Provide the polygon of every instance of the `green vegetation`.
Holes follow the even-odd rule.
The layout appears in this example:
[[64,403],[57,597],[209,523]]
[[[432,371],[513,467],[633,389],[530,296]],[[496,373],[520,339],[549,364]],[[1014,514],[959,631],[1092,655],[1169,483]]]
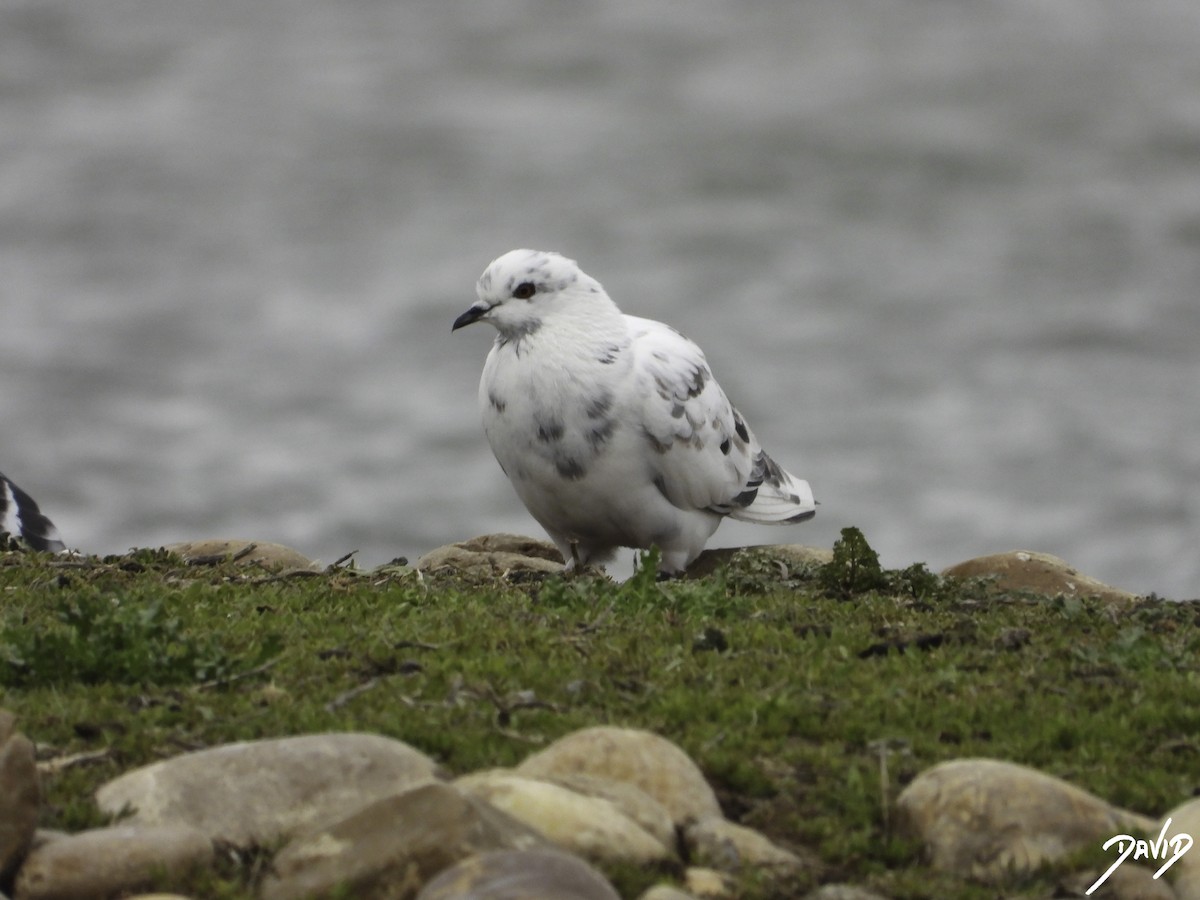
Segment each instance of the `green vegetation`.
[[[1055,774],[1122,806],[1157,815],[1193,795],[1200,713],[1195,704],[1200,617],[1195,605],[1149,601],[1116,610],[1100,603],[1005,594],[985,582],[946,582],[921,565],[885,572],[860,531],[847,529],[827,566],[791,571],[753,551],[740,554],[728,569],[704,580],[657,582],[651,559],[624,585],[595,576],[476,580],[461,576],[423,576],[407,568],[281,575],[224,564],[194,567],[161,552],[74,561],[41,554],[0,553],[0,704],[16,713],[46,762],[90,752],[91,763],[63,766],[47,777],[43,826],[71,830],[103,824],[90,798],[97,785],[139,764],[222,742],[327,730],[366,730],[399,738],[436,757],[452,772],[509,765],[571,730],[604,723],[651,729],[680,744],[704,769],[731,818],[763,831],[778,843],[820,857],[823,881],[852,881],[897,898],[996,896],[996,891],[930,872],[891,821],[895,797],[915,774],[946,758],[986,756],[1016,761]],[[266,863],[256,856],[197,877],[198,895],[252,897],[252,880]],[[812,885],[770,886],[747,872],[742,897],[797,896]],[[1059,876],[1049,872],[1006,890],[1006,896],[1047,896]],[[632,868],[611,873],[625,896],[634,896],[650,876]]]

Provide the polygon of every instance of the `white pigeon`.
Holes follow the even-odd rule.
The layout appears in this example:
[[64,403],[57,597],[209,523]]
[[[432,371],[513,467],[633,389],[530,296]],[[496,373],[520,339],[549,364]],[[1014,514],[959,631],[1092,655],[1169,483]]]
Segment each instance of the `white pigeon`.
[[13,539],[20,539],[31,549],[50,552],[61,552],[66,548],[54,524],[42,513],[34,499],[0,472],[0,536],[6,535]]
[[574,261],[552,252],[518,249],[502,255],[487,267],[476,284],[478,300],[453,322],[452,330],[483,320],[499,331],[483,369],[479,397],[485,432],[496,458],[530,513],[544,528],[567,561],[567,572],[609,560],[617,547],[660,549],[660,575],[680,575],[699,554],[725,516],[754,523],[787,524],[812,518],[816,506],[809,483],[786,472],[769,457],[713,377],[701,349],[668,324],[623,314],[597,281],[583,272]]

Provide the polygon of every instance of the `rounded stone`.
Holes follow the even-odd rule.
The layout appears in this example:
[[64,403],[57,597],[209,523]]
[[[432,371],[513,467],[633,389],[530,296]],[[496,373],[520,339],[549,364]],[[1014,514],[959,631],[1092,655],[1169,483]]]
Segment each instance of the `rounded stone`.
[[691,579],[700,578],[710,575],[733,561],[735,555],[743,553],[754,553],[782,564],[781,576],[785,571],[809,566],[826,564],[832,560],[832,550],[825,548],[816,548],[798,544],[788,545],[760,545],[744,547],[716,548],[704,550],[688,568],[684,577]]
[[524,761],[514,769],[519,774],[543,779],[566,775],[585,774],[632,784],[662,804],[678,826],[707,817],[723,815],[717,798],[698,767],[684,751],[668,740],[652,732],[608,726],[596,726],[570,733]]
[[972,577],[994,577],[996,589],[1004,591],[1024,591],[1044,596],[1095,597],[1105,601],[1127,603],[1138,599],[1137,595],[1112,587],[1089,576],[1081,574],[1062,559],[1048,554],[1019,550],[966,560],[942,570],[944,576],[963,578]]
[[1094,900],[1194,900],[1195,895],[1180,891],[1178,881],[1172,888],[1166,875],[1159,879],[1152,877],[1157,869],[1127,861],[1111,872],[1101,885],[1091,894],[1087,895],[1088,890],[1104,872],[1107,867],[1072,874],[1060,880],[1063,891],[1073,891],[1069,896],[1090,896]]
[[216,562],[231,560],[242,566],[256,566],[276,571],[288,569],[299,569],[320,571],[324,568],[292,548],[277,543],[239,539],[206,539],[168,544],[162,548],[192,563],[210,560]]
[[803,900],[888,900],[882,895],[856,885],[839,883],[823,885],[806,894]]
[[497,849],[532,849],[545,847],[543,836],[501,811],[444,783],[431,783],[372,803],[347,818],[294,840],[277,854],[261,892],[262,900],[290,900],[297,897],[323,896],[341,885],[348,886],[357,900],[410,897],[429,879],[466,856]]
[[0,875],[7,874],[14,869],[29,850],[34,838],[40,812],[41,791],[33,743],[21,733],[13,733],[13,716],[5,711],[7,718],[0,726],[7,732],[6,738],[0,746]]
[[684,875],[684,881],[687,891],[700,900],[723,900],[734,897],[734,883],[730,876],[722,872],[709,868],[697,866],[693,866],[686,869]]
[[447,570],[485,576],[493,576],[511,572],[561,573],[563,569],[562,556],[554,546],[548,542],[528,537],[503,533],[478,536],[469,540],[437,548],[420,557],[414,565],[419,571],[430,572]]
[[896,807],[901,831],[922,839],[934,868],[985,881],[998,881],[1012,874],[1027,873],[1081,849],[1100,844],[1113,835],[1147,830],[1155,820],[1114,807],[1097,797],[1063,781],[1027,767],[992,759],[966,759],[944,762],[921,773],[898,797]]
[[776,845],[759,832],[745,826],[730,822],[720,817],[708,817],[687,826],[684,831],[684,843],[688,850],[688,858],[696,863],[724,871],[755,870],[769,870],[778,875],[794,876],[812,870],[816,864],[808,864],[798,855]]
[[672,885],[661,884],[653,886],[645,891],[639,896],[638,900],[697,900],[693,895]]
[[621,811],[614,803],[601,797],[583,795],[557,784],[501,771],[473,773],[456,780],[455,786],[505,812],[534,828],[559,847],[596,862],[657,863],[675,859],[671,850]]
[[101,810],[113,816],[128,808],[134,812],[125,822],[148,825],[180,824],[195,827],[210,837],[243,847],[270,843],[299,830],[342,817],[377,799],[435,779],[439,773],[435,761],[403,742],[372,734],[329,733],[229,744],[174,757],[126,773],[100,787],[95,796]]
[[211,864],[214,855],[212,844],[206,836],[195,829],[182,826],[146,826],[121,825],[73,834],[45,843],[31,852],[16,875],[14,900],[100,900],[146,887],[155,879],[183,875],[194,868]]
[[7,709],[0,708],[0,744],[6,743],[16,730],[16,715]]
[[1155,823],[1145,836],[1153,841],[1161,836],[1169,841],[1175,835],[1185,834],[1193,838],[1193,847],[1182,855],[1163,878],[1170,876],[1176,893],[1181,900],[1200,900],[1200,798],[1193,798],[1177,806]]
[[552,776],[545,780],[586,796],[597,797],[611,802],[625,815],[634,821],[666,847],[674,849],[678,842],[678,835],[672,817],[662,804],[634,784],[585,774]]
[[601,874],[578,858],[563,852],[551,850],[530,851],[499,851],[472,856],[444,871],[424,887],[417,896],[417,900],[619,900],[619,895]]

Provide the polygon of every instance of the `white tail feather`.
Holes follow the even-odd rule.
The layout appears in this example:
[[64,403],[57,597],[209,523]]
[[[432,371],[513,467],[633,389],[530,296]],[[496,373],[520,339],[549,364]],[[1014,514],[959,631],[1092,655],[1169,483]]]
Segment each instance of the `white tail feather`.
[[778,479],[778,484],[772,483],[775,479],[765,480],[759,487],[754,501],[745,507],[735,507],[729,512],[730,517],[738,520],[763,524],[791,524],[807,520],[815,515],[816,505],[811,488],[807,481],[780,470],[782,478]]

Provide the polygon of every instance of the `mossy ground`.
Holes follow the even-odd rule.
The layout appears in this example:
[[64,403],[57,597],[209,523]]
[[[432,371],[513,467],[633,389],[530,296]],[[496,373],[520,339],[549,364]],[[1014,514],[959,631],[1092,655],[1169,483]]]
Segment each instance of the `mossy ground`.
[[[809,884],[773,886],[745,872],[742,897],[796,896],[823,880],[851,881],[896,898],[995,897],[996,890],[928,871],[915,844],[894,831],[895,796],[918,772],[945,759],[984,755],[1034,766],[1126,807],[1157,816],[1195,793],[1200,709],[1195,703],[1200,617],[1196,604],[1149,601],[1118,609],[1094,602],[1003,594],[980,582],[945,583],[919,566],[879,575],[850,540],[830,569],[790,572],[751,553],[706,580],[659,583],[643,572],[621,585],[602,578],[518,580],[423,576],[406,567],[282,576],[226,564],[198,567],[157,551],[117,558],[64,560],[41,554],[1,554],[0,704],[14,712],[45,762],[95,754],[46,776],[43,827],[73,830],[103,824],[90,795],[99,784],[137,765],[222,742],[331,730],[364,730],[396,737],[428,753],[454,773],[512,764],[568,731],[610,723],[653,730],[681,745],[704,770],[731,818],[761,830],[780,844],[820,858],[821,870]],[[266,859],[232,857],[188,886],[198,897],[250,897]],[[1045,872],[1004,889],[1006,896],[1051,897],[1061,873]],[[626,897],[671,874],[630,869],[611,874]]]

